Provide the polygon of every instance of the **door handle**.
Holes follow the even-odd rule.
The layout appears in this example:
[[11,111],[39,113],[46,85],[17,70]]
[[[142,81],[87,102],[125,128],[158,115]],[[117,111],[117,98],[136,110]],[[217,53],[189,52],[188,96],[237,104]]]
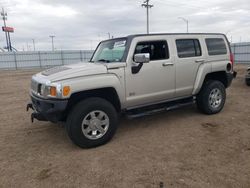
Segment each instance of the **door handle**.
[[194,61],[197,63],[204,63],[205,61],[205,59],[198,59]]
[[171,63],[163,63],[162,66],[173,66],[175,64]]

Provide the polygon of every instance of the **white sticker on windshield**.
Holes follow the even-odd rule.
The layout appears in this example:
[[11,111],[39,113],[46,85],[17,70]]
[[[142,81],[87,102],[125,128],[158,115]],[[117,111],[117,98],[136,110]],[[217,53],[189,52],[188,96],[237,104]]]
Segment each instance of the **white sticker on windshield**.
[[124,47],[126,44],[126,40],[122,41],[118,41],[114,43],[114,47],[117,47],[115,48],[120,47]]

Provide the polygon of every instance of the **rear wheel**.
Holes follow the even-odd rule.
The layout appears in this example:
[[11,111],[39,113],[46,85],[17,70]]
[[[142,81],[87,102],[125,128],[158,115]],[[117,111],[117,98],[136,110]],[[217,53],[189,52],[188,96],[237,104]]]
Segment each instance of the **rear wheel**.
[[246,80],[246,85],[249,86],[250,86],[250,78],[246,78],[245,82]]
[[108,142],[114,135],[117,128],[118,122],[118,118],[117,113],[115,109],[112,104],[105,100],[101,98],[88,98],[78,103],[72,110],[69,115],[67,119],[66,128],[68,134],[71,140],[77,145],[83,148],[87,148],[96,147],[104,144]]
[[206,114],[215,114],[219,112],[223,109],[225,103],[226,97],[226,93],[225,86],[219,81],[211,80],[209,80],[205,82],[201,90],[197,96],[197,106],[199,110]]

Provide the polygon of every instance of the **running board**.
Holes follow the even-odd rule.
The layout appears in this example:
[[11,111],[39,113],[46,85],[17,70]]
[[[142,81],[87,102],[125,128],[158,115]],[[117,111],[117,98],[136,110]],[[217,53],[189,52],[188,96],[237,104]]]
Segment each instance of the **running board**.
[[195,104],[195,99],[193,98],[187,98],[189,99],[180,100],[175,102],[171,102],[158,105],[155,105],[150,107],[139,109],[130,110],[126,112],[126,117],[129,119],[133,119],[156,114],[166,111],[169,111],[177,109],[185,106],[189,106]]

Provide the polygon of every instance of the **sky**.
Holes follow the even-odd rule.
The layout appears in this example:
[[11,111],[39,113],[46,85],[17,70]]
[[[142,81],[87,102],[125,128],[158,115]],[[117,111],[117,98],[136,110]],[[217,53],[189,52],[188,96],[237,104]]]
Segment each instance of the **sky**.
[[[70,0],[0,0],[0,5],[5,8],[8,14],[7,26],[14,27],[15,31],[11,35],[12,45],[19,50],[34,50],[32,38],[35,40],[35,50],[51,50],[52,47],[50,35],[54,35],[54,45],[56,50],[88,50],[95,49],[96,45],[102,40],[108,39],[109,35],[115,37],[120,37],[135,34],[146,33],[146,9],[141,6],[144,0]],[[182,33],[186,32],[186,23],[180,17],[186,18],[189,22],[189,32],[216,32],[225,33],[232,42],[250,42],[250,4],[249,0],[195,0],[177,0],[150,0],[150,4],[155,6],[149,10],[150,18],[150,33]],[[0,47],[6,46],[5,36],[4,32],[0,32]]]

